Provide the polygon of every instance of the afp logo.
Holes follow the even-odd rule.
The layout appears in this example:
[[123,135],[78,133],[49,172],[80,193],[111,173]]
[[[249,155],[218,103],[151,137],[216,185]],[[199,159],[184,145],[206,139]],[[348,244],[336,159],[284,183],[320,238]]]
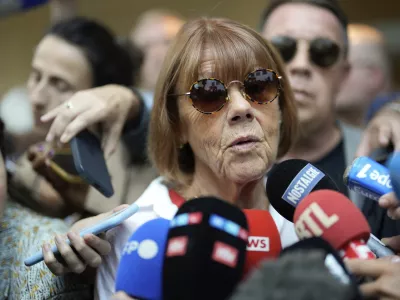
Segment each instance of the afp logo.
[[392,187],[389,172],[383,172],[385,168],[378,168],[381,169],[380,171],[374,168],[373,169],[371,164],[367,164],[362,167],[362,169],[357,173],[356,177],[363,179],[367,178],[377,183],[390,189],[392,189]]
[[150,239],[147,239],[140,242],[133,240],[134,241],[129,241],[125,246],[123,250],[122,255],[130,255],[133,253],[137,252],[137,254],[140,258],[148,260],[153,258],[156,257],[159,251],[159,247],[155,241]]
[[248,241],[247,247],[247,251],[267,252],[271,251],[270,250],[270,246],[269,239],[268,237],[260,236],[249,236]]

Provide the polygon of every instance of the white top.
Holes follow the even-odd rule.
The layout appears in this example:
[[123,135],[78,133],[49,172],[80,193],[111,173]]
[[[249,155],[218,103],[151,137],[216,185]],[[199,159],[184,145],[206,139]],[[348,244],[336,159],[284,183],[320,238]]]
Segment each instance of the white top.
[[[142,195],[135,203],[140,206],[140,210],[124,222],[119,226],[108,231],[106,236],[112,247],[111,251],[107,256],[103,258],[103,262],[99,267],[97,273],[95,292],[95,299],[104,300],[109,300],[115,292],[115,283],[117,270],[123,248],[133,233],[139,226],[148,221],[159,217],[171,220],[175,215],[178,209],[171,201],[168,189],[162,182],[163,178],[159,177],[152,182]],[[271,206],[269,210],[279,230],[283,249],[284,248],[298,241],[293,224],[285,219]]]

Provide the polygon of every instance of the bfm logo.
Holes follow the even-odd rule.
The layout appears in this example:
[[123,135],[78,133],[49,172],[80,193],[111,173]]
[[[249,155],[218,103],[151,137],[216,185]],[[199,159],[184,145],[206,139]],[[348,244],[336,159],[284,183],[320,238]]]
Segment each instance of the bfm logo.
[[385,186],[390,189],[392,189],[391,181],[390,179],[390,175],[388,174],[381,174],[378,170],[374,169],[370,171],[371,167],[372,169],[372,164],[367,164],[357,173],[356,177],[363,179],[368,177],[373,181],[377,181],[380,185]]
[[247,251],[267,252],[271,251],[270,250],[269,238],[268,237],[258,236],[249,236],[248,241],[247,247]]
[[314,202],[310,206],[305,209],[298,219],[295,224],[295,229],[298,236],[302,238],[309,238],[314,236],[318,237],[323,235],[325,229],[328,229],[338,222],[339,218],[338,215],[334,214],[329,217],[324,211],[318,204]]

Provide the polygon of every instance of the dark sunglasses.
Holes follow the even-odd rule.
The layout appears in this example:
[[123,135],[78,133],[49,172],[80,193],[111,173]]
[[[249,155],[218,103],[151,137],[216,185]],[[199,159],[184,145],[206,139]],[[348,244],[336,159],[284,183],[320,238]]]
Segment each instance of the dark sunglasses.
[[221,110],[228,100],[229,102],[228,87],[233,83],[240,83],[242,86],[242,94],[246,99],[259,104],[266,104],[271,102],[279,96],[281,89],[281,77],[277,75],[275,71],[267,69],[259,69],[248,74],[242,82],[236,80],[231,82],[226,86],[223,81],[213,78],[209,78],[201,79],[192,84],[189,92],[182,94],[172,94],[169,96],[189,96],[195,109],[204,114],[211,114]]
[[[339,58],[340,50],[340,46],[336,43],[326,38],[316,38],[309,43],[309,56],[311,61],[316,65],[323,68],[327,68],[335,64]],[[296,53],[297,49],[297,40],[291,37],[285,36],[276,36],[269,41],[277,48],[285,62],[291,61],[294,57]]]

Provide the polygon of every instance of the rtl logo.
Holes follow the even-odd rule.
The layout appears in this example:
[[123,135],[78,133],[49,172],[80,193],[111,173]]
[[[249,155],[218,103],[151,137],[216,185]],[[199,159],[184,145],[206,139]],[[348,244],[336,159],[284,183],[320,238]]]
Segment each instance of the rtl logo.
[[269,252],[270,250],[269,238],[268,237],[258,236],[249,236],[248,241],[247,247],[247,251],[254,251],[265,252]]
[[318,204],[314,202],[306,208],[303,212],[299,217],[295,224],[295,229],[298,236],[302,238],[309,238],[314,236],[318,237],[323,235],[325,229],[328,229],[338,222],[339,218],[338,215],[334,214],[329,217],[324,211]]

